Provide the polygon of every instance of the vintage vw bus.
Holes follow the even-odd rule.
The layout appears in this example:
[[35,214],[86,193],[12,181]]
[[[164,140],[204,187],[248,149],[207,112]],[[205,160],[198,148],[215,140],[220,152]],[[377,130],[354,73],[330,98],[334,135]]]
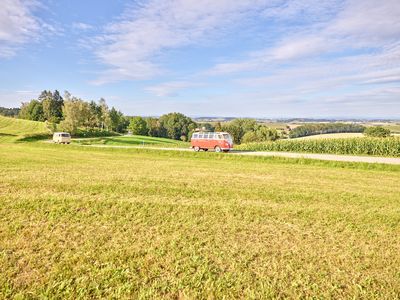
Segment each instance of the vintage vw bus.
[[56,143],[70,144],[71,140],[71,137],[69,133],[63,132],[57,132],[53,134],[53,142]]
[[191,139],[191,147],[196,151],[205,150],[203,151],[207,151],[210,149],[214,149],[216,153],[222,151],[226,152],[230,151],[233,147],[233,140],[230,134],[225,132],[204,132],[200,131],[198,132],[194,132]]

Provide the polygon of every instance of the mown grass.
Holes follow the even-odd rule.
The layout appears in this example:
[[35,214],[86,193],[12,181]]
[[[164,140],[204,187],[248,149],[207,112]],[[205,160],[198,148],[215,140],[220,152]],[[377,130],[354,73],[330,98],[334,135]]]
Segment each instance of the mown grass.
[[9,142],[14,142],[24,138],[31,139],[37,139],[44,136],[50,136],[50,132],[46,127],[44,122],[40,122],[18,119],[7,117],[0,116],[0,143]]
[[165,138],[152,137],[146,136],[133,135],[133,136],[104,137],[102,138],[80,139],[75,139],[73,142],[77,144],[84,145],[101,145],[124,146],[135,146],[139,145],[146,146],[148,145],[153,146],[160,145],[158,146],[181,147],[188,147],[189,143],[184,142]]
[[58,298],[66,299],[89,298],[171,299],[184,298],[333,298],[361,298],[394,299],[400,297],[400,238],[400,168],[395,166],[320,162],[266,158],[252,158],[210,153],[182,153],[127,149],[100,149],[34,143],[0,145],[0,298]]

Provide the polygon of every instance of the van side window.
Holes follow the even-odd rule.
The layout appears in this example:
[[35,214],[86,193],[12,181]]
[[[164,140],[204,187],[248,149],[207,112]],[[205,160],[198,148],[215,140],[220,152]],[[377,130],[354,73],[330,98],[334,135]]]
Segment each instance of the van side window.
[[198,137],[200,139],[204,138],[203,137],[203,134],[199,134]]
[[192,137],[193,139],[197,139],[198,138],[198,134],[196,133],[194,133]]

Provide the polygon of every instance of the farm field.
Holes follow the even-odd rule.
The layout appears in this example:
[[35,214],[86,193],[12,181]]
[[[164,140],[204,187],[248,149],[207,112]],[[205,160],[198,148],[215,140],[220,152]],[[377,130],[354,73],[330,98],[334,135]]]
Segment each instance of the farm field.
[[370,123],[363,124],[366,126],[382,126],[385,128],[389,129],[392,133],[393,134],[400,134],[400,123],[390,122],[379,122],[375,123],[374,122]]
[[235,149],[249,151],[280,151],[287,152],[310,153],[335,154],[352,155],[368,155],[375,156],[400,157],[400,137],[376,138],[365,138],[350,138],[328,139],[300,139],[280,140],[273,142],[263,142],[243,144],[237,146]]
[[365,137],[363,133],[330,133],[328,134],[323,134],[313,135],[295,138],[292,139],[295,140],[300,140],[319,139],[328,139],[347,138],[352,138]]
[[400,167],[392,166],[229,156],[210,153],[168,152],[134,149],[113,149],[33,143],[0,144],[0,298],[140,298],[144,299],[211,298],[398,298],[400,294],[400,217]]

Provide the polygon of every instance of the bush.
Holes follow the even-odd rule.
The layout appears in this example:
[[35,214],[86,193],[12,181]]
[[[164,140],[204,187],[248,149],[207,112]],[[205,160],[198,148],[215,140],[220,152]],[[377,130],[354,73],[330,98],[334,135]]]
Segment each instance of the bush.
[[275,140],[279,138],[278,132],[274,129],[267,127],[263,125],[257,124],[256,120],[252,119],[240,119],[240,118],[232,121],[223,125],[222,126],[222,130],[227,132],[231,134],[236,144],[253,142],[258,142]]
[[374,127],[369,127],[364,130],[364,135],[371,137],[386,137],[390,136],[390,130],[380,126],[372,126]]
[[242,139],[242,143],[260,142],[269,141],[273,141],[277,140],[279,136],[277,131],[275,129],[267,128],[269,127],[259,125],[254,128],[254,131],[249,131],[245,133]]

